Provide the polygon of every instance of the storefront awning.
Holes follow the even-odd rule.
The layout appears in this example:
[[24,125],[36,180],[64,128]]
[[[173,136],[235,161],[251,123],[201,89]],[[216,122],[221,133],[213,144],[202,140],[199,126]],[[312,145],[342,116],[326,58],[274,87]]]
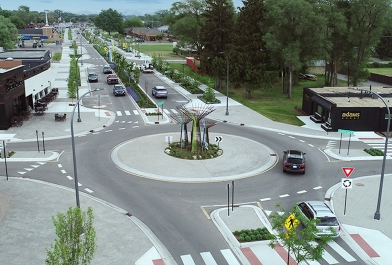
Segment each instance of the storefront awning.
[[327,109],[330,110],[332,109],[332,106],[336,106],[336,104],[332,102],[331,102],[324,98],[319,95],[316,95],[311,98],[311,99],[314,103],[315,102],[322,107]]

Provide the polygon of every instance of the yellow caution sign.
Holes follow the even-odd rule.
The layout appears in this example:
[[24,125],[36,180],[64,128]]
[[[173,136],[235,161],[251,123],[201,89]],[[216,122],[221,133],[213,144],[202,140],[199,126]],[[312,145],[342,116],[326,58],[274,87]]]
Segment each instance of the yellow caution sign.
[[290,214],[285,221],[285,223],[284,224],[287,230],[291,230],[297,226],[300,222],[298,219],[296,219],[294,214]]
[[104,51],[107,52],[108,50],[108,48],[106,47],[104,47]]
[[126,47],[126,43],[124,43],[122,45],[124,49]]

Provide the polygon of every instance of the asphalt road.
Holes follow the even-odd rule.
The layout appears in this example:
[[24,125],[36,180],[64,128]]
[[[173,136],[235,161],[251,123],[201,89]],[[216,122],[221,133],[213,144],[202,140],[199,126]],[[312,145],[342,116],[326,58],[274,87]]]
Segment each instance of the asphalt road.
[[[190,253],[197,264],[203,264],[199,253],[206,251],[213,253],[218,264],[226,264],[225,258],[220,254],[220,250],[229,247],[213,223],[206,217],[201,208],[210,214],[214,208],[227,203],[226,182],[192,184],[157,181],[131,175],[117,168],[110,158],[110,153],[115,146],[127,140],[150,134],[179,132],[180,126],[173,124],[151,126],[145,125],[139,116],[132,116],[132,124],[114,123],[101,133],[76,138],[76,155],[78,162],[78,170],[79,182],[94,191],[93,195],[118,206],[136,216],[148,226],[168,249],[178,264],[183,264],[179,256]],[[326,156],[322,151],[328,144],[328,140],[323,140],[304,137],[298,137],[246,127],[241,127],[228,124],[219,124],[210,129],[210,132],[237,135],[266,145],[275,150],[281,160],[283,149],[299,149],[307,153],[307,171],[305,175],[285,174],[282,171],[281,161],[272,169],[256,176],[235,181],[235,204],[260,202],[264,209],[274,211],[277,203],[289,210],[294,203],[303,200],[323,200],[326,189],[335,184],[342,178],[341,167],[348,166],[346,162],[336,161]],[[32,172],[29,177],[58,184],[72,188],[72,183],[65,178],[61,171],[73,172],[71,139],[46,141],[46,149],[57,150],[61,155],[58,162],[50,163]],[[89,70],[99,72],[99,82],[91,87],[103,87],[107,90],[99,92],[102,96],[102,104],[112,111],[135,109],[129,97],[113,97],[110,85],[106,84],[98,66]],[[359,175],[371,175],[379,173],[381,161],[349,162]],[[177,105],[176,101],[185,99],[173,90],[169,90],[169,95],[164,107],[173,108]],[[143,74],[140,82],[142,87],[147,83],[149,88],[162,82],[153,75]],[[93,48],[86,47],[92,58],[84,62],[101,65],[103,59],[98,56]],[[28,166],[28,163],[9,163],[10,176],[17,175],[17,171]],[[36,150],[36,143],[27,143],[13,144],[14,150]],[[340,238],[336,241],[354,256],[356,256]],[[362,148],[362,143],[354,142],[350,148]],[[96,104],[93,100],[84,100],[86,106]],[[154,165],[154,160],[144,162]],[[338,264],[346,264],[343,260]],[[297,193],[304,190],[308,192]]]

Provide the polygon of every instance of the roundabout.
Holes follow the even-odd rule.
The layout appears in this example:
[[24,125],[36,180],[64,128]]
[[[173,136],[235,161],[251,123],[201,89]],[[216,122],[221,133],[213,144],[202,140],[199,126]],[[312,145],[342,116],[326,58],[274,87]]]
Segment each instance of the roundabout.
[[[267,171],[276,165],[278,158],[276,152],[267,146],[252,140],[239,136],[224,134],[219,134],[223,140],[220,144],[223,154],[216,158],[204,160],[186,160],[170,156],[165,153],[165,149],[169,143],[164,141],[168,136],[172,136],[174,141],[178,141],[180,137],[179,133],[166,133],[139,137],[126,141],[116,146],[111,152],[110,157],[117,167],[126,172],[140,177],[163,181],[187,183],[195,183],[216,182],[240,179],[254,176]],[[211,139],[215,138],[216,134],[211,134]]]

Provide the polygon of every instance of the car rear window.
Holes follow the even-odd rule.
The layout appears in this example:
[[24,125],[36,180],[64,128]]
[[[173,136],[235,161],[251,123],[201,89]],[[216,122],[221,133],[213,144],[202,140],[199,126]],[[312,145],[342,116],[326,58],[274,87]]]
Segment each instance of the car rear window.
[[157,88],[157,91],[166,91],[166,88]]
[[288,163],[297,164],[301,164],[302,163],[302,159],[298,158],[288,158],[287,161]]
[[335,226],[339,225],[338,221],[336,217],[319,217],[320,223],[316,224],[319,226]]

